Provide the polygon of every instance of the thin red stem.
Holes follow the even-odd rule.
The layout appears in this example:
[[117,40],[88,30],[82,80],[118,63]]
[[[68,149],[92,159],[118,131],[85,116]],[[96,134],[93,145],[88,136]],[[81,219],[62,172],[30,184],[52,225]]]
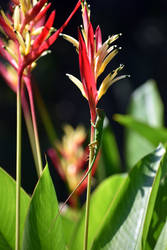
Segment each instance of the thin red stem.
[[31,83],[31,78],[30,76],[28,77],[23,78],[25,79],[26,86],[28,93],[29,97],[30,105],[31,112],[33,125],[35,140],[37,154],[38,164],[38,176],[40,177],[42,173],[43,167],[41,155],[39,140],[37,125],[36,118],[34,103],[32,90]]
[[37,171],[37,175],[38,173],[38,165],[37,154],[35,144],[35,138],[33,128],[31,116],[28,103],[27,102],[26,95],[25,97],[25,93],[26,92],[22,91],[22,105],[25,121],[26,125],[29,138],[31,147],[34,160],[36,169]]

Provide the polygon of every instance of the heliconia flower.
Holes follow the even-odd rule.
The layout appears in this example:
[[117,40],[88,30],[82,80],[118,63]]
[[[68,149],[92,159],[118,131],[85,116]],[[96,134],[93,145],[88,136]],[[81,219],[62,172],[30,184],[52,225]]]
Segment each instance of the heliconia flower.
[[99,89],[97,91],[97,79],[104,71],[109,62],[112,60],[121,48],[117,48],[117,45],[110,46],[121,34],[111,36],[102,44],[102,36],[100,27],[98,26],[94,32],[92,25],[90,21],[90,10],[87,5],[86,1],[82,1],[82,10],[83,26],[81,26],[81,32],[79,29],[78,33],[79,41],[68,35],[62,34],[63,37],[74,45],[76,49],[79,54],[79,62],[81,81],[72,75],[67,73],[67,75],[70,79],[80,90],[82,94],[88,101],[90,108],[91,118],[94,123],[96,116],[96,107],[98,102],[101,98],[106,92],[111,85],[117,81],[126,77],[125,75],[117,77],[118,72],[125,66],[121,65],[111,73],[106,76],[102,82]]
[[[67,182],[68,187],[70,192],[72,192],[77,185],[81,180],[85,174],[87,170],[85,167],[87,167],[88,163],[88,157],[89,149],[88,147],[84,148],[83,145],[85,141],[87,136],[84,127],[80,126],[79,126],[75,129],[74,130],[72,126],[69,125],[65,125],[67,126],[64,126],[64,135],[61,142],[56,141],[58,142],[55,143],[56,147],[56,150],[52,148],[48,150],[48,154],[52,161],[59,174],[64,181]],[[84,181],[76,191],[76,194],[79,195],[86,189],[87,183],[87,179],[84,180]],[[99,157],[98,157],[93,167],[92,175],[94,175],[97,165]]]
[[[0,40],[0,54],[16,69],[20,68],[25,69],[28,65],[30,69],[34,67],[33,63],[45,52],[45,55],[49,48],[55,41],[63,30],[67,25],[70,20],[81,4],[79,0],[74,9],[68,18],[63,25],[52,34],[53,30],[53,25],[55,17],[55,11],[52,11],[47,21],[45,22],[46,15],[49,8],[51,4],[46,0],[12,0],[13,6],[13,10],[11,14],[5,14],[3,10],[0,11],[0,23],[1,29],[6,37],[6,39]],[[12,51],[9,44],[9,41],[14,41],[16,50]]]

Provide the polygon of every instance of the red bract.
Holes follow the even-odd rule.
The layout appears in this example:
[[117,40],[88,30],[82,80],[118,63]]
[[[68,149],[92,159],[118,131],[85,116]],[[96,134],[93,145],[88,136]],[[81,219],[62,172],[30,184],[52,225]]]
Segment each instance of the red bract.
[[29,23],[35,18],[37,17],[35,16],[38,16],[42,8],[48,0],[40,0],[39,2],[26,13],[25,14],[24,18],[23,19],[21,29],[21,34],[24,29],[25,25]]
[[92,120],[94,123],[96,116],[96,107],[98,99],[97,100],[98,95],[97,93],[96,84],[93,72],[91,66],[90,62],[91,60],[91,56],[89,60],[85,44],[82,37],[81,33],[79,31],[79,59],[80,73],[82,82],[86,96],[87,96],[90,108],[90,111],[92,116]]
[[5,21],[1,15],[0,18],[0,26],[1,26],[3,30],[10,39],[16,41],[17,40],[16,35],[14,31],[11,26],[8,25]]
[[81,81],[75,77],[69,74],[67,74],[70,79],[80,90],[82,94],[88,101],[90,109],[91,117],[92,122],[94,123],[96,118],[96,107],[100,99],[106,92],[111,85],[115,82],[126,77],[124,74],[124,76],[116,77],[118,73],[123,67],[123,65],[121,65],[111,73],[108,74],[101,84],[99,90],[97,90],[97,79],[104,71],[109,62],[112,60],[119,50],[116,45],[110,46],[110,44],[114,42],[121,34],[117,35],[110,36],[102,45],[102,38],[101,31],[99,26],[97,26],[95,33],[92,26],[90,19],[90,10],[87,5],[86,1],[82,1],[82,8],[83,28],[81,25],[81,31],[79,31],[79,41],[67,35],[63,34],[63,37],[74,45],[76,49],[79,54],[79,65],[80,71]]
[[61,32],[63,32],[64,29],[68,24],[72,17],[80,6],[81,2],[79,0],[78,2],[74,9],[63,25],[50,37],[49,36],[48,40],[43,43],[39,49],[38,52],[39,53],[41,54],[42,53],[50,47],[55,41]]
[[42,44],[45,39],[46,39],[51,28],[53,24],[55,16],[55,11],[53,11],[49,17],[41,33],[34,41],[32,46],[32,50],[34,50],[38,49],[38,46]]
[[12,53],[9,42],[7,42],[4,46],[0,48],[1,54],[8,61],[13,65],[9,59],[11,56],[15,60],[15,64],[17,64],[17,69],[21,68],[22,72],[28,65],[30,70],[35,66],[31,64],[36,61],[41,55],[45,51],[55,42],[59,35],[67,25],[71,19],[74,14],[80,6],[80,0],[78,2],[74,9],[66,21],[55,33],[50,36],[55,17],[55,11],[52,12],[49,17],[45,24],[44,23],[46,14],[51,4],[47,4],[47,0],[41,0],[34,4],[36,1],[24,0],[20,1],[13,1],[13,12],[11,15],[7,15],[1,10],[0,23],[2,29],[7,37],[15,43],[16,50],[14,56]]

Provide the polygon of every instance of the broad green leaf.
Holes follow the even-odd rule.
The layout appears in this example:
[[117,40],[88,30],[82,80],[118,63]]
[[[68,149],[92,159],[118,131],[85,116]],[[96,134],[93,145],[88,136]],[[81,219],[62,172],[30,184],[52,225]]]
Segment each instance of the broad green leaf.
[[155,81],[153,80],[148,80],[147,82],[135,90],[130,99],[130,101],[128,109],[128,113],[135,118],[151,126],[159,127],[163,126],[164,118],[164,109],[162,101]]
[[[88,249],[90,249],[90,247],[93,241],[97,231],[101,223],[102,222],[106,212],[113,201],[120,187],[125,180],[125,175],[115,175],[113,176],[108,178],[99,185],[98,187],[93,193],[91,197],[90,206],[89,236],[88,243]],[[85,206],[82,211],[81,218],[78,224],[74,233],[74,237],[72,238],[71,247],[70,249],[76,250],[84,248],[83,247],[84,226],[85,220],[84,222],[85,214]]]
[[[16,201],[16,185],[15,180],[10,177],[1,167],[0,170],[0,249],[5,250],[15,249],[15,221],[16,205],[15,207]],[[28,195],[25,193],[23,189],[21,189],[21,198],[20,203],[21,207],[20,222],[20,238],[22,239],[24,223],[30,199]]]
[[135,250],[140,250],[144,248],[145,243],[151,218],[159,184],[161,173],[160,163],[163,157],[165,152],[165,148],[163,146],[159,146],[155,151],[142,159],[130,172],[125,182],[122,186],[119,192],[115,198],[109,209],[105,217],[105,221],[99,231],[92,247],[91,250],[105,249],[116,250],[114,249]]
[[25,224],[25,228],[24,233],[22,250],[33,250],[37,249],[44,250],[54,250],[65,249],[65,245],[62,228],[61,220],[61,216],[59,216],[57,199],[53,184],[50,176],[48,166],[46,166],[41,177],[40,178],[35,189],[31,200],[29,209]]
[[127,129],[125,133],[126,134],[125,139],[125,159],[127,170],[129,170],[142,158],[146,155],[152,152],[155,148],[156,147],[145,138],[133,130]]
[[103,132],[101,149],[102,153],[102,158],[104,163],[106,175],[107,177],[111,175],[112,174],[119,173],[121,170],[121,162],[118,148],[113,131],[111,129],[109,122],[106,117],[104,123],[104,127]]
[[[133,118],[146,124],[155,127],[161,127],[163,124],[163,104],[157,88],[156,83],[154,80],[150,80],[135,90],[130,99],[129,105],[128,108],[128,114],[133,117]],[[126,145],[125,150],[126,148],[126,162],[128,167],[130,168],[134,166],[134,164],[144,156],[149,153],[154,149],[154,145],[152,145],[149,141],[139,134],[132,130],[127,128],[125,132],[126,138],[126,142],[125,140]]]
[[167,250],[167,220],[166,222],[159,237],[156,245],[154,249],[155,250]]
[[121,124],[135,131],[142,136],[148,140],[152,145],[157,146],[161,141],[161,143],[165,143],[167,140],[167,129],[163,128],[160,128],[152,127],[144,123],[139,121],[128,115],[124,115],[116,114],[113,118]]
[[64,236],[65,238],[66,246],[69,246],[70,241],[72,237],[73,233],[77,223],[80,216],[80,210],[75,210],[68,207],[65,212],[63,212],[61,216],[62,220]]
[[165,156],[161,164],[162,170],[162,175],[160,185],[159,187],[157,196],[154,209],[153,214],[150,225],[149,230],[147,241],[147,245],[145,249],[147,250],[151,250],[154,249],[156,243],[164,225],[167,219],[167,177],[166,172],[167,174],[167,167],[166,169],[167,163],[167,154],[165,154]]
[[63,227],[64,237],[65,242],[67,246],[68,246],[72,236],[74,230],[76,225],[75,221],[74,221],[71,219],[67,217],[63,216],[61,216],[62,220]]

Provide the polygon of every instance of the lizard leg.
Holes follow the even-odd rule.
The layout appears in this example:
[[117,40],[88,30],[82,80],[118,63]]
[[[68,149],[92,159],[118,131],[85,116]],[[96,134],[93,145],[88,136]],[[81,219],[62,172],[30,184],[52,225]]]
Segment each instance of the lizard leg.
[[97,146],[98,142],[97,140],[96,140],[92,142],[88,145],[90,149],[90,147],[96,148],[95,147]]

